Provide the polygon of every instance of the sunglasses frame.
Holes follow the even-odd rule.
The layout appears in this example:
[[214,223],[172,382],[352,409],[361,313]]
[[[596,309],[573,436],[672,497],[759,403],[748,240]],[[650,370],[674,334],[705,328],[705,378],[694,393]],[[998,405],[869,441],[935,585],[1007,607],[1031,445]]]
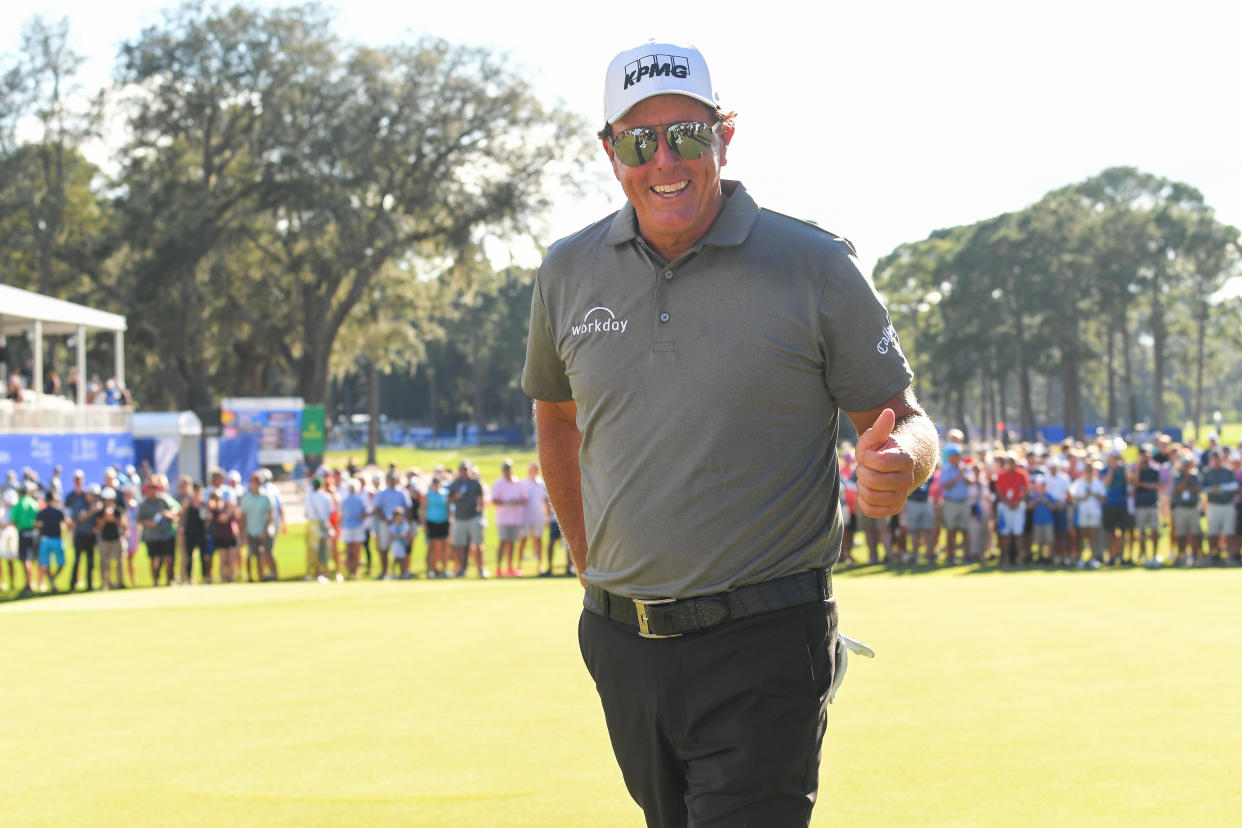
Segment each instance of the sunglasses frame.
[[611,137],[610,143],[618,160],[625,166],[635,168],[643,166],[655,157],[655,153],[643,160],[641,153],[636,153],[640,163],[630,164],[617,149],[617,145],[625,136],[645,132],[653,135],[657,143],[662,133],[667,146],[680,158],[689,161],[699,160],[707,150],[705,146],[696,157],[690,158],[683,154],[680,148],[680,140],[675,142],[669,135],[676,127],[693,126],[695,133],[704,127],[709,135],[716,135],[723,122],[719,120],[709,124],[708,122],[688,120],[671,123],[639,126],[624,130]]

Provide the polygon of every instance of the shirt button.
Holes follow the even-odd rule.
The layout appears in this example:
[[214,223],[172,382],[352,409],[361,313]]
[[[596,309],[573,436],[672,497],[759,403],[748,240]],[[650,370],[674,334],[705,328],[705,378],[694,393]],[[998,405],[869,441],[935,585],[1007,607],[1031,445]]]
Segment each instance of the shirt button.
[[666,323],[670,320],[670,315],[666,312],[660,313],[660,321]]
[[673,277],[673,272],[671,270],[664,272],[664,278],[667,280],[671,280]]

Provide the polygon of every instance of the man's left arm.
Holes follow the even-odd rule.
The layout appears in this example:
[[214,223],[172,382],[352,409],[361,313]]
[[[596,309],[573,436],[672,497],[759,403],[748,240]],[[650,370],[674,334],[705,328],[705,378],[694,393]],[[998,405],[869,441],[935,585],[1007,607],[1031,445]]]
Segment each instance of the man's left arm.
[[925,481],[935,469],[938,452],[938,438],[934,424],[919,405],[911,388],[907,387],[880,406],[861,412],[845,411],[860,436],[856,448],[859,508],[870,517],[886,517],[899,513],[910,492]]

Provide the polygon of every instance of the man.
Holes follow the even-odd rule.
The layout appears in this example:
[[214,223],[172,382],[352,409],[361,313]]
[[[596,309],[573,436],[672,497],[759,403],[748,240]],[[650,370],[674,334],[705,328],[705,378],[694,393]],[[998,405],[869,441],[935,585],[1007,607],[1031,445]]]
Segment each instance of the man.
[[542,577],[551,577],[553,573],[550,558],[547,572],[542,569],[542,535],[547,522],[547,491],[539,472],[538,464],[533,462],[528,465],[528,475],[522,482],[525,503],[522,527],[517,550],[519,560],[523,559],[528,540],[532,542],[536,564],[536,573]]
[[841,541],[836,446],[839,405],[859,430],[859,504],[864,511],[883,518],[899,512],[909,491],[929,476],[936,462],[937,436],[909,390],[911,376],[888,316],[845,241],[808,224],[759,208],[740,184],[720,180],[734,129],[730,115],[717,108],[706,62],[693,47],[649,43],[616,56],[606,75],[603,148],[629,203],[618,213],[552,246],[535,281],[523,387],[535,400],[540,465],[570,553],[586,590],[579,630],[581,650],[600,694],[613,746],[628,788],[652,825],[807,825],[818,788],[818,759],[838,644],[830,575]]
[[1193,567],[1201,550],[1201,536],[1200,504],[1202,484],[1193,452],[1188,449],[1181,455],[1181,466],[1179,472],[1173,478],[1172,508],[1173,530],[1177,540],[1177,558],[1187,567]]
[[[1158,566],[1157,553],[1158,534],[1160,525],[1158,504],[1160,483],[1158,470],[1152,461],[1152,451],[1150,446],[1144,445],[1139,448],[1138,460],[1130,472],[1130,486],[1134,493],[1135,513],[1135,531],[1138,535],[1139,547],[1139,556],[1145,566]],[[1148,542],[1150,542],[1150,555],[1148,551]]]
[[142,538],[146,545],[151,567],[153,586],[158,586],[161,570],[165,575],[166,585],[171,585],[174,575],[175,542],[181,507],[166,491],[167,479],[161,474],[151,475],[144,487],[147,497],[138,505],[137,520],[142,529]]
[[1013,451],[1004,456],[1003,469],[996,477],[995,486],[998,499],[997,510],[997,532],[1000,544],[1001,566],[1015,565],[1020,557],[1025,559],[1025,504],[1030,486],[1028,472],[1017,464],[1018,455]]
[[239,503],[240,529],[248,550],[249,577],[252,582],[263,580],[277,580],[272,555],[272,550],[276,529],[275,509],[270,498],[261,491],[264,483],[262,472],[257,470],[250,475],[247,492],[242,497]]
[[79,584],[79,566],[85,561],[85,590],[90,591],[93,587],[94,553],[96,537],[95,532],[95,511],[97,507],[96,498],[99,487],[94,487],[95,494],[84,486],[85,474],[80,468],[73,473],[73,489],[64,497],[64,508],[69,524],[73,528],[72,539],[74,556],[68,588],[72,592]]
[[1224,450],[1212,449],[1210,457],[1209,466],[1202,478],[1202,485],[1207,501],[1208,546],[1213,559],[1218,564],[1227,563],[1229,554],[1229,537],[1233,534],[1235,515],[1233,502],[1239,488],[1234,472],[1224,464]]
[[456,577],[464,577],[469,565],[469,559],[473,556],[480,578],[490,576],[483,564],[482,551],[484,531],[482,518],[486,497],[481,483],[472,473],[470,461],[462,461],[459,465],[458,475],[449,486],[448,502],[453,509],[453,518],[451,528],[451,543],[457,563]]
[[952,565],[955,561],[957,546],[960,538],[964,558],[969,558],[969,551],[966,541],[970,523],[970,506],[969,502],[970,486],[974,482],[973,470],[963,467],[960,448],[951,442],[945,449],[944,455],[949,461],[941,470],[940,487],[943,500],[942,510],[944,526],[946,531],[946,565]]
[[520,556],[515,567],[514,559],[515,545],[522,528],[525,516],[526,498],[526,490],[522,483],[513,477],[511,460],[505,459],[501,466],[501,475],[492,486],[492,502],[494,506],[499,541],[496,572],[498,577],[517,577],[523,575],[520,568],[521,560]]
[[377,492],[374,501],[374,511],[377,518],[377,547],[380,556],[381,572],[377,579],[385,580],[389,579],[389,562],[392,539],[391,527],[395,510],[400,508],[404,514],[410,510],[410,499],[404,488],[400,484],[400,474],[392,469],[387,475],[387,487]]
[[25,583],[19,595],[25,596],[32,593],[35,580],[35,569],[39,540],[36,525],[42,505],[36,498],[38,488],[36,484],[26,481],[23,486],[22,495],[10,510],[9,520],[17,530],[19,537],[18,557],[24,567]]
[[304,511],[307,522],[307,559],[305,580],[316,580],[322,584],[330,583],[326,573],[330,546],[335,536],[335,531],[331,524],[331,518],[334,506],[331,496],[323,490],[324,484],[322,477],[315,476],[311,482],[311,490],[305,499]]

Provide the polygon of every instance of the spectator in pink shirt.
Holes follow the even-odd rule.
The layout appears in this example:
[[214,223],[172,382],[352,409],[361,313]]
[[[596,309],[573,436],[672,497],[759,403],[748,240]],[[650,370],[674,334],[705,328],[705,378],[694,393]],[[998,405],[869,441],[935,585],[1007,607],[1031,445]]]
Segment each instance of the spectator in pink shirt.
[[515,577],[523,574],[514,563],[514,554],[515,544],[520,535],[525,518],[527,495],[526,487],[512,476],[512,460],[505,459],[501,467],[502,476],[496,480],[492,488],[492,501],[496,508],[495,513],[499,542],[496,568],[498,577]]

